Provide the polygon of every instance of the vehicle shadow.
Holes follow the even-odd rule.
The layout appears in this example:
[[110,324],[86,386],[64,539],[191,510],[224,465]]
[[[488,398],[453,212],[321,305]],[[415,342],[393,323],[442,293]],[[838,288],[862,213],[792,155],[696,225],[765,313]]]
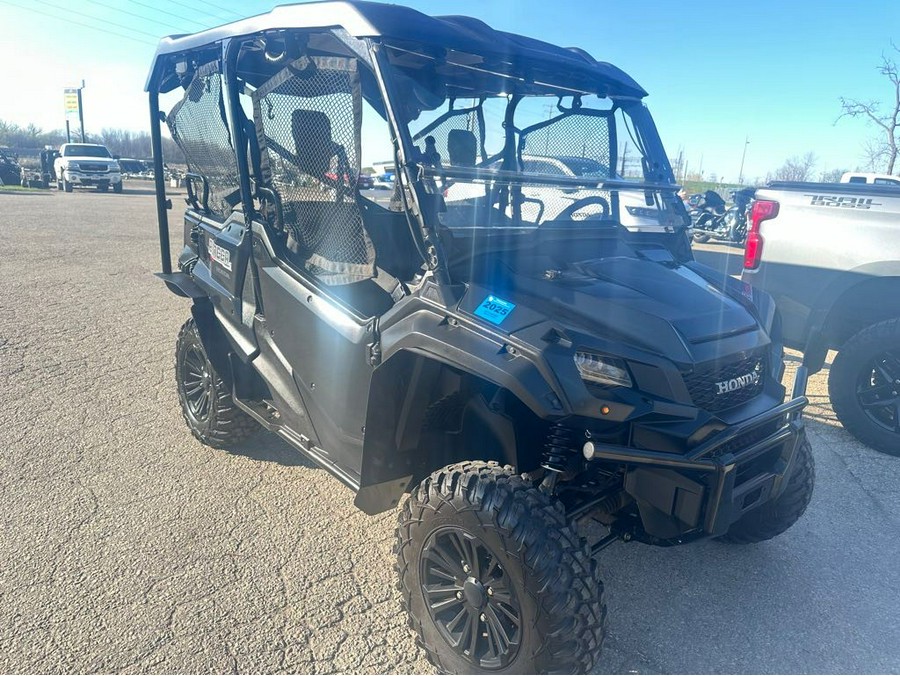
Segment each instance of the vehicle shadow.
[[320,466],[289,445],[276,435],[261,428],[258,433],[254,434],[246,440],[232,444],[223,450],[231,454],[245,457],[254,460],[273,463],[287,467],[302,467],[312,469],[321,469]]
[[[899,636],[895,628],[882,630],[885,617],[893,616],[894,601],[883,596],[891,584],[880,571],[892,554],[884,548],[883,523],[872,523],[871,507],[859,498],[856,487],[846,479],[846,465],[820,439],[846,434],[833,425],[807,418],[816,464],[817,484],[808,510],[789,531],[768,541],[749,545],[735,545],[711,539],[679,547],[662,548],[636,543],[616,543],[596,557],[605,585],[610,622],[606,648],[592,673],[837,673],[889,669],[899,651],[889,648]],[[847,558],[848,543],[853,543],[853,557]]]

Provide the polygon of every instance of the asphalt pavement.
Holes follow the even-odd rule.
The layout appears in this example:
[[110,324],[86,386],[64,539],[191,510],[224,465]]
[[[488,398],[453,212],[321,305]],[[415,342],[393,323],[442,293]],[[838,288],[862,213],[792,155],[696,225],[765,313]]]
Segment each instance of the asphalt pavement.
[[[189,433],[179,413],[173,378],[174,339],[190,308],[151,274],[159,269],[154,202],[146,184],[133,183],[123,193],[0,193],[0,622],[0,672],[266,672],[432,672],[407,630],[395,585],[392,550],[395,512],[369,518],[353,508],[351,491],[265,431],[230,453],[202,447]],[[613,545],[599,556],[609,602],[609,637],[596,673],[900,673],[900,459],[878,454],[855,441],[835,420],[827,398],[826,370],[811,379],[808,421],[817,468],[817,488],[808,512],[789,533],[759,545],[738,546],[709,542],[665,550],[634,543]],[[707,259],[726,273],[739,251],[712,245]],[[175,251],[182,241],[177,199],[171,231]],[[798,356],[788,355],[789,375]]]

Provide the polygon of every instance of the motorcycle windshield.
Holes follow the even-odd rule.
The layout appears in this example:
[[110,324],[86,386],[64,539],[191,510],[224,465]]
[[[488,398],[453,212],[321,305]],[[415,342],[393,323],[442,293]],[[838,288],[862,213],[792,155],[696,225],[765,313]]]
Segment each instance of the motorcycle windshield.
[[490,70],[478,56],[453,53],[454,64],[445,59],[439,63],[425,54],[389,48],[395,115],[408,132],[406,161],[415,165],[421,193],[426,195],[423,213],[429,225],[462,235],[467,229],[508,234],[565,225],[595,228],[622,226],[632,231],[671,231],[684,226],[686,217],[668,161],[647,108],[636,97],[618,97],[600,82],[595,92],[572,88],[561,73],[557,82],[544,71],[539,82],[508,64]]

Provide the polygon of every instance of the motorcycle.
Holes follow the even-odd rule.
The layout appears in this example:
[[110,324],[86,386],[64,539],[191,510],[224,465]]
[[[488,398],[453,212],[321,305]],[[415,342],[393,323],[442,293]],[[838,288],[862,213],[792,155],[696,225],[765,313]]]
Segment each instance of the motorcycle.
[[732,192],[733,207],[726,209],[724,200],[715,191],[709,190],[704,194],[704,198],[691,213],[692,221],[692,233],[694,241],[702,243],[712,238],[740,245],[745,242],[747,231],[747,210],[755,192],[755,188],[747,188]]

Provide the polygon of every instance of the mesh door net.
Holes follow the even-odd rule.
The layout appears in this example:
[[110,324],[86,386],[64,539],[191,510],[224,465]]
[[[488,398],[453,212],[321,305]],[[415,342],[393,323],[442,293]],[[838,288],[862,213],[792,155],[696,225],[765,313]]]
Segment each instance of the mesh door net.
[[373,245],[365,230],[357,200],[357,183],[360,167],[361,97],[356,60],[336,57],[300,57],[253,93],[254,115],[261,153],[263,180],[280,196],[285,227],[289,230],[288,246],[303,267],[330,286],[374,278],[375,274]]
[[238,169],[231,137],[225,118],[222,84],[222,80],[217,61],[199,67],[188,87],[182,100],[177,103],[167,117],[167,124],[173,139],[184,153],[189,171],[201,175],[206,179],[210,191],[208,206],[211,214],[223,221],[240,201]]
[[425,163],[435,165],[472,166],[484,158],[485,123],[481,104],[474,107],[449,111],[414,135],[413,140],[417,142],[430,137],[434,140],[434,149],[439,155],[439,162],[429,162],[432,158],[428,157],[429,142],[421,147],[417,146]]
[[[605,112],[585,110],[577,112],[567,112],[553,119],[536,124],[521,130],[518,151],[520,164],[527,173],[533,167],[552,166],[556,168],[547,173],[574,176],[591,176],[600,180],[614,178],[616,158],[615,128],[611,115]],[[612,205],[610,192],[587,187],[578,191],[544,190],[541,195],[545,210],[543,220],[551,220],[564,209],[582,199],[593,197],[603,198],[608,205]],[[595,204],[577,210],[581,218],[603,213],[604,207]],[[604,216],[610,216],[608,209]]]

